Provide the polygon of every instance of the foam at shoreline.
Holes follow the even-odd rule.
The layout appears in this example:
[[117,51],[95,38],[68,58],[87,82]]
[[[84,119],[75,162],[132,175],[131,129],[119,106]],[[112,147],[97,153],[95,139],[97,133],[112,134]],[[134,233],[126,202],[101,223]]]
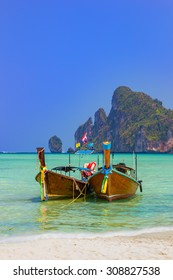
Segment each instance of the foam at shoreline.
[[0,243],[0,260],[104,260],[145,260],[173,260],[173,229],[172,228],[154,228],[152,229],[129,232],[123,232],[119,233],[111,232],[103,234],[67,234],[63,235],[58,233],[28,236],[20,236],[12,238]]
[[157,227],[141,229],[129,231],[120,231],[114,232],[116,231],[101,233],[58,233],[60,232],[49,233],[25,235],[22,235],[3,237],[0,239],[0,243],[15,243],[29,241],[49,239],[87,239],[104,238],[123,237],[127,236],[128,237],[138,236],[138,235],[154,233],[160,233],[169,232],[173,231],[173,226],[171,227]]

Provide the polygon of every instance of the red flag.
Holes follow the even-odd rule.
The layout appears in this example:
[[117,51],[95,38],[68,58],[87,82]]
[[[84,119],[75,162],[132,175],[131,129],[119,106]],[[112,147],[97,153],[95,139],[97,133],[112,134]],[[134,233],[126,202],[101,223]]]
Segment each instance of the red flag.
[[83,134],[81,141],[82,139],[83,144],[86,144],[87,142],[87,132],[85,132],[84,135]]

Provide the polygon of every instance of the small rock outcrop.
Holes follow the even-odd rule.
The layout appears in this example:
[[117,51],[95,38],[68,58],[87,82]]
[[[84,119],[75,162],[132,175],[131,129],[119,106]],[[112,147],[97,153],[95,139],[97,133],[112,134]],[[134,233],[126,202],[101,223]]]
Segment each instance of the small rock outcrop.
[[48,145],[50,150],[50,152],[55,153],[62,153],[62,142],[60,138],[55,135],[53,136],[49,139]]
[[69,147],[67,151],[67,153],[72,154],[75,152],[73,148],[71,147]]

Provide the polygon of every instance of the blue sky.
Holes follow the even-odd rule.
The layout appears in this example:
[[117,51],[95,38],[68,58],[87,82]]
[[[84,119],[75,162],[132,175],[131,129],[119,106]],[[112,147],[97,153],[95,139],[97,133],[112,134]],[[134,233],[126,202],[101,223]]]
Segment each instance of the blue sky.
[[37,146],[43,146],[48,150],[48,141],[51,136],[56,135],[62,139],[64,152],[70,147],[74,147],[74,134],[77,128],[82,124],[101,107],[105,109],[106,113],[110,111],[113,92],[117,87],[122,85],[130,87],[133,91],[141,91],[161,100],[166,108],[173,109],[173,2],[168,0],[163,1],[155,0],[70,0],[51,0],[47,1],[41,0],[0,0],[0,98],[1,102],[0,117],[0,151],[29,151],[33,152]]

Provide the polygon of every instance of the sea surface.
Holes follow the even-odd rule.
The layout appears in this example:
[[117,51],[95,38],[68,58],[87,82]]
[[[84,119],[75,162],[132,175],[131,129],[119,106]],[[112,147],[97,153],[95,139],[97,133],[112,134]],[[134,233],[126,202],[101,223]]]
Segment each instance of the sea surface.
[[[39,170],[39,164],[37,154],[30,154],[26,153],[16,154],[5,153],[0,155],[0,243],[9,240],[20,240],[28,238],[57,237],[76,237],[130,235],[146,232],[173,230],[173,155],[167,154],[138,154],[137,159],[138,166],[137,171],[138,179],[142,181],[143,192],[137,191],[136,195],[130,199],[109,202],[99,199],[94,196],[86,199],[81,198],[73,202],[72,199],[58,200],[52,200],[44,202],[40,201],[40,185],[35,181],[35,177]],[[96,161],[98,166],[102,166],[103,162],[103,156],[95,154],[85,156],[71,155],[69,160],[69,154],[51,154],[47,153],[45,156],[48,169],[61,165],[68,165],[70,159],[70,164],[76,166],[82,166],[85,162]],[[134,154],[116,154],[111,157],[112,164],[123,162],[134,168]],[[78,173],[74,173],[74,176],[78,177]]]

